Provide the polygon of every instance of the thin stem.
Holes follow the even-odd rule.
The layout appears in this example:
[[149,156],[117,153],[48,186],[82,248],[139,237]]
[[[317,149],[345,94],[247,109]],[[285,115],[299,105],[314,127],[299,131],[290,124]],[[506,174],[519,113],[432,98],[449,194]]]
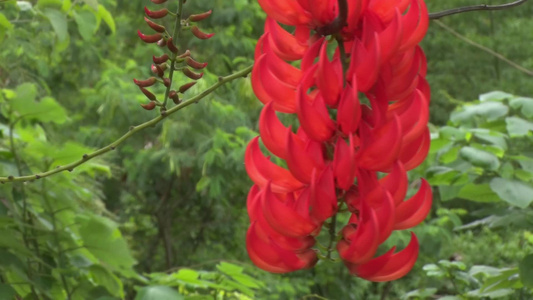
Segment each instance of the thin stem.
[[222,85],[241,77],[246,77],[252,70],[253,66],[251,66],[225,77],[219,77],[218,82],[213,85],[199,94],[173,107],[167,111],[161,113],[161,115],[151,120],[136,126],[132,126],[128,132],[118,139],[110,144],[91,153],[84,154],[81,159],[66,165],[38,174],[23,176],[16,176],[0,177],[0,183],[15,182],[26,182],[50,176],[65,171],[70,171],[79,166],[94,158],[113,150],[136,133],[145,129],[156,125],[168,116],[190,105],[197,103]]
[[340,31],[346,24],[347,17],[348,13],[348,7],[347,0],[338,0],[338,5],[339,15],[330,23],[322,27],[316,29],[316,31],[320,34],[324,36],[327,35],[331,35],[340,32]]
[[[14,136],[14,128],[17,122],[22,119],[18,118],[9,123],[9,132],[10,150],[14,157],[17,170],[18,176],[22,176],[22,165],[15,145]],[[22,201],[22,223],[32,225],[31,217],[28,217],[26,196],[25,193],[24,185],[21,185]],[[27,249],[29,249],[30,242],[28,238],[28,228],[24,227],[21,232],[23,241]],[[28,268],[27,273],[29,279],[31,280],[33,276],[33,269],[31,265],[30,259],[28,257],[27,262]],[[31,284],[31,291],[38,299],[40,298],[34,286]],[[34,245],[38,256],[39,254],[39,249],[37,244],[35,241]],[[10,116],[12,116],[12,111],[10,111]],[[14,207],[18,204],[14,203]]]
[[329,240],[327,256],[325,256],[329,259],[331,259],[331,254],[333,250],[333,244],[336,239],[336,222],[337,214],[334,214],[331,220],[331,222],[329,228],[329,232],[330,240]]
[[499,5],[489,5],[485,4],[470,6],[456,8],[443,11],[435,13],[429,13],[429,19],[436,20],[446,16],[467,12],[475,11],[492,10],[502,10],[518,6],[526,2],[528,0],[518,0],[513,2]]
[[[178,8],[176,14],[176,18],[172,37],[172,41],[176,43],[179,39],[181,32],[181,18],[183,10],[183,4],[184,0],[178,0]],[[171,60],[170,68],[169,73],[169,77],[170,83],[165,92],[165,97],[162,106],[161,110],[166,110],[166,104],[167,104],[173,80],[173,76],[176,69],[175,66],[176,58],[178,55],[178,53],[173,53]]]
[[[43,180],[41,186],[41,193],[44,201],[48,208],[48,210],[52,212],[51,215],[52,229],[54,244],[55,242],[58,252],[58,265],[59,269],[63,269],[64,255],[59,237],[57,231],[57,223],[55,213],[53,213],[53,208],[50,202],[47,193],[46,186],[46,182],[47,181]],[[71,292],[67,281],[61,270],[59,272],[61,281],[67,295],[67,300],[71,300]]]

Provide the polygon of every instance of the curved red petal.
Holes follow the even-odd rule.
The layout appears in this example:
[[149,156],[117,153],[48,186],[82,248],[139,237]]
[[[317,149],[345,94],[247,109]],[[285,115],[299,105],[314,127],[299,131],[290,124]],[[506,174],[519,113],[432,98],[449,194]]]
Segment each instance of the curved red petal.
[[429,130],[430,129],[426,128],[425,132],[416,140],[410,143],[411,144],[402,145],[399,156],[399,160],[403,163],[406,170],[408,171],[415,168],[422,163],[425,159],[429,151],[431,139]]
[[307,24],[311,21],[311,17],[309,13],[304,11],[302,7],[294,0],[258,0],[258,2],[261,7],[266,13],[270,17],[284,24],[292,26]]
[[330,118],[325,104],[320,94],[315,97],[315,99],[310,99],[300,87],[297,91],[298,114],[298,118],[303,129],[310,138],[319,142],[323,142],[329,140],[333,135],[335,131],[335,123]]
[[404,276],[411,270],[415,263],[418,256],[419,248],[418,238],[412,232],[411,236],[411,240],[408,246],[400,252],[393,254],[390,251],[380,257],[375,258],[363,264],[356,266],[354,272],[355,270],[356,275],[364,279],[376,282],[381,282],[395,280]]
[[396,205],[403,201],[408,189],[408,180],[407,173],[401,162],[396,161],[392,169],[391,173],[379,180],[380,185],[384,187],[390,193],[393,198]]
[[261,188],[265,187],[269,181],[272,181],[272,188],[274,192],[281,193],[291,192],[303,187],[303,183],[294,178],[289,171],[275,164],[265,157],[259,148],[258,137],[256,137],[248,144],[245,154],[245,167],[248,174],[252,180],[256,184]]
[[358,98],[357,83],[355,77],[352,81],[352,83],[347,85],[342,94],[337,111],[337,123],[340,129],[345,135],[349,135],[355,133],[359,125],[361,117],[361,110],[360,103]]
[[[307,236],[317,229],[317,224],[313,222],[309,216],[309,208],[307,208],[307,215],[305,216],[298,213],[296,208],[291,206],[292,203],[283,202],[271,191],[269,186],[262,190],[261,198],[261,202],[263,209],[264,217],[273,229],[283,235],[291,237],[302,237]],[[301,194],[300,197],[310,197],[308,190],[307,192]],[[299,205],[304,205],[304,202],[299,201]]]
[[355,230],[352,224],[348,224],[345,228],[349,230],[343,230],[344,235],[344,239],[337,243],[337,249],[342,259],[347,262],[354,264],[359,264],[370,260],[377,250],[379,243],[379,230],[377,221],[377,217],[374,211],[364,204],[363,203],[360,215],[360,219]]
[[336,182],[338,187],[344,190],[349,190],[354,183],[356,166],[355,165],[355,153],[353,145],[353,139],[351,134],[350,137],[350,146],[343,138],[338,138],[335,147],[333,165]]
[[328,167],[320,174],[314,170],[310,187],[311,189],[311,216],[319,223],[321,223],[335,214],[338,208],[337,199],[335,188],[334,177],[331,167]]
[[321,173],[325,167],[323,152],[323,150],[320,143],[310,140],[304,142],[300,137],[296,136],[289,131],[286,138],[287,140],[287,157],[286,161],[289,169],[295,178],[307,184],[311,182],[312,173],[315,168],[317,172]]
[[330,63],[327,54],[327,41],[322,44],[319,56],[317,75],[317,86],[323,96],[326,103],[331,107],[336,107],[341,92],[343,87],[343,73],[342,64],[339,57],[334,58]]
[[425,35],[427,31],[429,23],[429,18],[427,8],[423,0],[412,0],[408,12],[403,16],[404,30],[404,35],[402,45],[398,51],[403,51],[407,49],[420,42]]
[[262,142],[263,142],[267,149],[275,155],[285,160],[287,156],[286,151],[286,139],[288,128],[283,125],[278,118],[273,108],[273,103],[271,102],[264,106],[261,112],[259,122],[259,130],[261,137]]
[[401,203],[396,207],[395,224],[394,229],[397,230],[407,229],[415,226],[422,222],[426,217],[430,210],[432,205],[432,192],[430,186],[425,179],[422,179],[422,182],[418,192],[408,200]]
[[265,24],[265,32],[270,33],[269,37],[271,42],[273,42],[271,45],[278,56],[282,59],[292,61],[302,59],[308,47],[306,44],[302,44],[296,37],[283,29],[274,19],[267,17]]
[[359,167],[374,171],[387,171],[398,156],[401,144],[401,127],[398,118],[394,116],[394,119],[386,123],[385,125],[371,131],[367,129],[364,137],[361,132],[361,138],[363,145],[362,149],[357,153]]

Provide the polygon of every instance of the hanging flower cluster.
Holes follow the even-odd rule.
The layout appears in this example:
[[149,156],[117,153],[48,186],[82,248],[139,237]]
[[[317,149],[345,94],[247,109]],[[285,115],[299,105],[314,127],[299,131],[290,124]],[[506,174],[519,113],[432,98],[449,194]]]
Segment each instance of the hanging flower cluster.
[[[430,90],[426,80],[426,59],[419,45],[428,28],[428,12],[422,0],[257,0],[267,15],[264,33],[258,41],[252,78],[253,91],[264,105],[259,122],[260,136],[250,141],[245,154],[246,170],[254,183],[248,195],[247,206],[251,224],[247,233],[247,248],[250,258],[259,267],[270,272],[284,273],[312,267],[320,255],[312,248],[323,225],[329,228],[339,255],[352,274],[371,281],[386,281],[398,279],[408,273],[417,259],[419,246],[415,234],[403,250],[395,253],[395,247],[381,256],[376,255],[378,246],[388,238],[393,230],[408,229],[422,222],[430,210],[432,199],[431,187],[423,179],[417,193],[405,201],[408,184],[407,171],[419,165],[426,158],[430,141],[427,125]],[[277,112],[296,115],[300,125],[296,131],[282,124]],[[339,233],[335,233],[336,216],[343,206],[352,215]],[[261,152],[259,141],[273,154],[285,162],[286,168],[272,161]],[[279,24],[295,27],[292,34]]]
[[[151,70],[154,76],[144,80],[140,80],[134,79],[134,83],[139,87],[141,91],[150,101],[149,103],[140,105],[147,110],[152,110],[157,106],[162,107],[162,111],[166,110],[166,99],[172,99],[175,104],[179,104],[181,101],[178,93],[184,93],[190,88],[196,84],[196,81],[189,82],[182,85],[176,90],[171,90],[172,84],[173,72],[179,70],[187,77],[194,80],[198,80],[203,77],[203,73],[197,73],[190,69],[203,70],[207,65],[207,63],[202,63],[193,59],[189,50],[180,52],[167,28],[161,24],[150,19],[156,19],[161,23],[165,17],[173,19],[181,17],[171,12],[166,8],[151,10],[146,7],[144,9],[146,16],[144,19],[146,23],[155,33],[151,34],[145,34],[138,30],[138,35],[141,40],[146,43],[155,43],[160,47],[169,51],[160,56],[153,56],[153,64],[151,66]],[[190,15],[186,20],[180,20],[180,27],[176,29],[188,28],[195,37],[201,39],[208,39],[215,34],[202,32],[196,25],[189,24],[199,22],[211,16],[212,10],[203,13]],[[165,98],[163,102],[159,101],[155,95],[146,88],[158,83],[162,84],[166,87]],[[151,0],[151,2],[157,5],[164,5],[168,0]]]

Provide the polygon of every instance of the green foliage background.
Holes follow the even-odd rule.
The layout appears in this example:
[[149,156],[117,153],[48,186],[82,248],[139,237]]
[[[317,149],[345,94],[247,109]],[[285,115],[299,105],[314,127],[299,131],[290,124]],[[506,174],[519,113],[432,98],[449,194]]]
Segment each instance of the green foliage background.
[[[226,84],[203,101],[173,115],[159,125],[141,132],[113,151],[69,172],[26,184],[0,185],[0,299],[362,299],[533,299],[533,214],[531,210],[533,170],[533,99],[514,95],[533,96],[531,76],[460,40],[433,21],[422,45],[428,58],[428,79],[432,87],[431,113],[433,141],[430,155],[425,163],[410,174],[415,186],[417,177],[426,176],[434,188],[435,204],[430,217],[415,229],[422,244],[419,261],[408,276],[392,283],[370,283],[350,276],[341,263],[320,262],[315,269],[287,275],[273,275],[254,268],[245,252],[244,237],[248,221],[245,206],[246,195],[251,183],[244,170],[243,155],[247,142],[257,134],[257,121],[261,105],[254,97],[248,78]],[[153,118],[158,112],[141,110],[138,104],[147,102],[131,79],[148,77],[152,55],[161,53],[157,46],[142,44],[135,31],[149,31],[143,19],[143,6],[155,7],[147,0],[42,0],[34,1],[0,1],[0,175],[32,174],[69,163],[114,141],[132,126]],[[252,64],[255,42],[262,32],[264,15],[255,0],[189,0],[185,7],[185,15],[213,9],[213,15],[201,23],[202,30],[217,33],[211,40],[199,41],[186,32],[178,45],[191,50],[196,60],[210,62],[203,79],[185,95],[191,97],[223,77]],[[529,70],[533,70],[533,52],[531,36],[533,5],[527,3],[512,10],[463,14],[443,18],[443,22],[464,36],[495,51]],[[426,4],[432,12],[454,7],[476,4],[466,0],[430,1]],[[408,233],[395,233],[384,247],[407,241]],[[175,83],[186,82],[185,78],[177,77]],[[171,11],[176,7],[175,1],[169,1]],[[487,93],[496,89],[508,92]]]

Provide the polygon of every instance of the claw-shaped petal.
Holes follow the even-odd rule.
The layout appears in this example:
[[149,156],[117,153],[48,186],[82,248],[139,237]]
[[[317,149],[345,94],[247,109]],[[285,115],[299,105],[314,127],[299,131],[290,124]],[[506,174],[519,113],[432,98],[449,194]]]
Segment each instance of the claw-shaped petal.
[[413,227],[417,225],[425,219],[431,208],[432,202],[432,192],[430,186],[425,179],[422,179],[422,183],[418,192],[408,200],[401,203],[396,207],[395,222],[394,230],[398,230],[407,229]]
[[358,98],[357,83],[356,79],[354,78],[351,83],[344,89],[341,97],[337,111],[337,123],[341,131],[346,135],[354,134],[358,127],[361,117],[361,110],[360,103]]
[[353,145],[353,138],[350,134],[350,146],[343,138],[338,138],[335,147],[333,165],[336,182],[338,187],[345,190],[349,190],[353,184],[355,177],[356,166],[355,163],[355,151]]
[[418,240],[413,232],[411,235],[411,240],[408,246],[398,253],[394,253],[395,247],[383,255],[375,258],[361,265],[349,265],[350,271],[356,275],[364,279],[376,282],[381,282],[395,280],[404,276],[411,270],[415,263],[418,256],[419,248]]
[[274,19],[267,17],[265,24],[265,33],[270,33],[270,39],[273,43],[272,44],[273,49],[280,58],[285,60],[292,61],[302,59],[308,47],[308,45],[302,43],[293,35],[283,29]]
[[364,204],[363,204],[360,213],[360,219],[357,225],[353,224],[348,224],[343,231],[344,239],[337,243],[337,249],[340,255],[343,260],[352,264],[358,264],[363,263],[369,260],[374,256],[379,244],[379,232],[377,220],[377,217],[374,211]]
[[259,122],[259,130],[261,137],[262,141],[268,150],[277,156],[283,159],[287,159],[286,148],[286,137],[290,129],[284,126],[278,118],[273,108],[273,103],[271,102],[264,106],[261,112]]
[[327,108],[320,93],[313,100],[300,88],[298,88],[297,92],[298,118],[302,127],[308,136],[314,140],[320,142],[328,141],[333,135],[335,131],[335,123],[330,119]]
[[302,237],[310,235],[317,229],[318,225],[312,221],[309,215],[309,204],[310,200],[309,189],[305,189],[300,195],[298,199],[294,200],[290,197],[284,202],[275,195],[271,190],[268,184],[262,191],[261,200],[264,216],[271,227],[281,234],[290,237]]
[[361,137],[363,145],[361,150],[358,153],[358,162],[360,167],[363,168],[374,171],[387,171],[387,170],[397,158],[401,145],[401,126],[397,116],[395,118],[384,125],[371,131],[363,122]]
[[259,148],[258,137],[256,137],[248,144],[245,154],[245,167],[248,174],[252,180],[256,184],[261,188],[265,187],[269,181],[272,181],[272,190],[277,193],[285,193],[297,190],[303,187],[303,183],[299,181],[287,170],[275,164],[265,157]]
[[311,20],[311,15],[307,12],[298,4],[296,0],[258,0],[258,2],[261,7],[266,13],[270,17],[284,24],[292,26],[308,24]]
[[331,167],[327,167],[321,174],[316,172],[316,170],[313,171],[313,175],[310,187],[311,187],[311,216],[320,224],[335,214],[338,208],[337,199],[335,188],[334,177]]
[[252,223],[247,232],[246,239],[246,246],[249,257],[255,265],[264,270],[274,273],[286,273],[311,267],[316,263],[317,259],[316,254],[313,250],[309,249],[301,251],[292,251],[283,249],[278,245],[274,243],[271,239],[263,239],[258,235],[256,222]]
[[339,100],[339,97],[343,87],[343,71],[340,57],[334,57],[333,61],[330,62],[327,55],[327,41],[322,44],[319,58],[317,74],[317,85],[323,96],[326,103],[331,107],[336,107]]
[[310,139],[306,141],[302,140],[299,136],[295,136],[292,132],[287,132],[287,157],[286,161],[289,169],[294,176],[294,177],[303,182],[309,184],[311,181],[312,173],[315,168],[320,174],[325,167],[324,156],[324,151],[321,144]]

